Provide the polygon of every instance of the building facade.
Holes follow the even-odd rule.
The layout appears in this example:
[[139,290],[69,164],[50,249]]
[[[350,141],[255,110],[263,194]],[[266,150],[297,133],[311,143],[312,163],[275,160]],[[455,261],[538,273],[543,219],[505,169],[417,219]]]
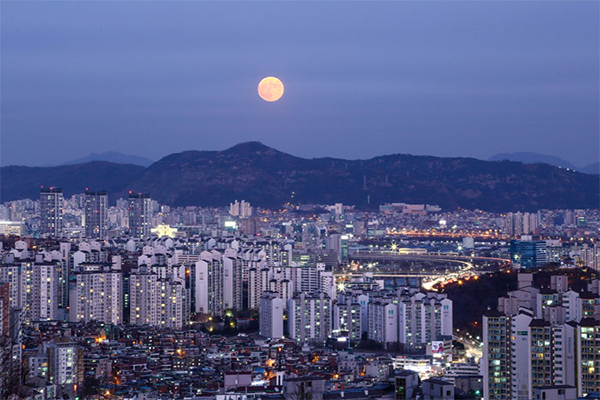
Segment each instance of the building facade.
[[53,188],[55,187],[45,188],[42,187],[40,191],[40,215],[41,221],[40,230],[40,234],[51,237],[61,237],[63,228],[63,193],[61,188]]
[[137,193],[131,193],[130,191],[128,199],[128,211],[129,229],[132,236],[141,239],[146,239],[150,238],[151,232],[151,207],[152,201],[149,194]]
[[94,191],[86,190],[85,193],[84,205],[85,221],[85,236],[89,239],[106,239],[108,236],[108,193],[105,191]]

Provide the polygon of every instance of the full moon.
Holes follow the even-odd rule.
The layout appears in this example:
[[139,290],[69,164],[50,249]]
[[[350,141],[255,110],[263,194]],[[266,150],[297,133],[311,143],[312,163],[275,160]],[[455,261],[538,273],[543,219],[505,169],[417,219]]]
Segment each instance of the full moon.
[[282,82],[278,78],[274,77],[266,77],[259,82],[258,89],[258,93],[261,98],[266,101],[271,102],[276,101],[280,99],[284,92],[284,86]]

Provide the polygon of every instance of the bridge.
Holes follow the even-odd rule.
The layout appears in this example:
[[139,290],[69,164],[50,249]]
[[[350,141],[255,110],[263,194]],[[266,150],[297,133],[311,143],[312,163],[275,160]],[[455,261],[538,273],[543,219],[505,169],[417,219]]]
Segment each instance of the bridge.
[[424,272],[414,273],[400,272],[396,273],[392,271],[388,272],[371,272],[372,271],[357,272],[351,271],[353,272],[337,272],[333,274],[337,277],[347,277],[351,278],[356,277],[362,277],[365,272],[370,272],[374,279],[381,278],[420,278],[435,277],[440,275],[440,271]]
[[510,262],[509,260],[500,258],[473,256],[450,255],[441,253],[407,253],[384,251],[370,251],[360,252],[350,253],[349,258],[352,261],[374,262],[381,261],[417,261],[450,262],[460,262],[464,263],[483,262],[497,262],[506,263]]
[[485,272],[478,264],[491,263],[504,265],[511,262],[507,259],[488,257],[477,257],[454,255],[446,255],[437,253],[429,254],[415,254],[380,251],[370,251],[366,252],[356,252],[349,255],[350,260],[368,264],[377,263],[399,261],[407,261],[428,262],[444,264],[456,264],[455,270],[447,271],[441,271],[440,269],[428,271],[410,272],[403,270],[394,270],[386,267],[370,268],[363,270],[354,270],[336,273],[334,274],[338,277],[358,277],[362,276],[363,272],[369,272],[373,274],[373,278],[423,278],[429,288],[435,284],[449,279],[457,279],[464,274],[471,275],[476,275]]

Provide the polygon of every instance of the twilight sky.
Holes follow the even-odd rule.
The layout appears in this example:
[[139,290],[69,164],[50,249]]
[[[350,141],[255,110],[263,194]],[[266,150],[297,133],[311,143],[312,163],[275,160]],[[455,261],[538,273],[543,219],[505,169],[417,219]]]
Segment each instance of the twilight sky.
[[[180,2],[128,1],[94,2],[1,2],[1,164],[49,165],[81,157],[93,152],[116,151],[157,159],[182,150],[220,150],[243,141],[258,140],[282,151],[306,157],[366,158],[381,154],[404,153],[487,158],[499,152],[532,151],[558,156],[581,166],[599,160],[599,2],[543,1],[453,2]],[[286,94],[276,103],[261,101],[255,88],[260,80],[269,74],[283,80]]]

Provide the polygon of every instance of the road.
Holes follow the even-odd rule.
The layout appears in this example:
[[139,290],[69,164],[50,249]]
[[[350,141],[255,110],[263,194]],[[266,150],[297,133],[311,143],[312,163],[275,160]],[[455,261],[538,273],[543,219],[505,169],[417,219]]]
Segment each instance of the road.
[[453,335],[453,339],[463,344],[465,347],[467,353],[467,357],[474,357],[479,360],[483,354],[483,350],[482,343],[474,338],[466,337],[462,335]]

